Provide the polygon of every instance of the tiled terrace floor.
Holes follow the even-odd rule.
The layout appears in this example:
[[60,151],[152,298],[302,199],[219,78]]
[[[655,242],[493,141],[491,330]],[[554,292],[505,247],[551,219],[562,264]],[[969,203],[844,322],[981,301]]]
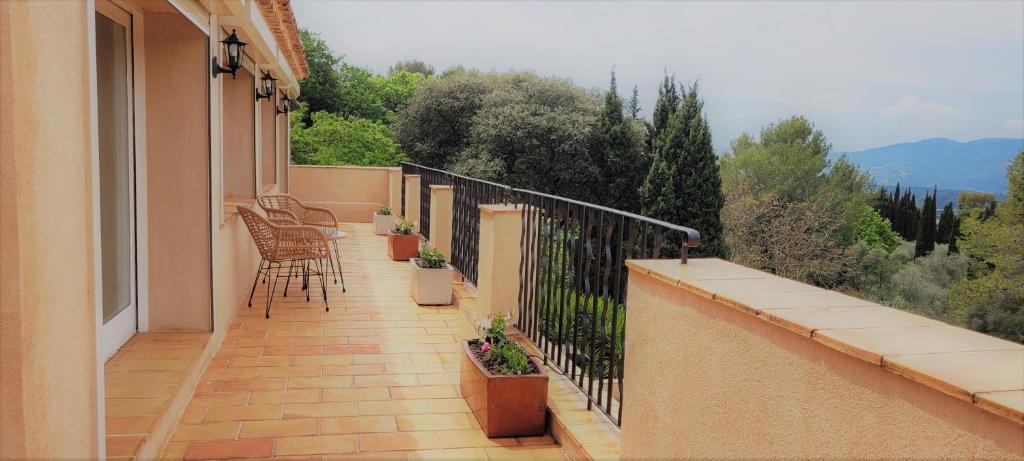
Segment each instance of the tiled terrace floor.
[[348,292],[343,294],[340,285],[329,285],[330,312],[325,312],[319,296],[307,302],[295,283],[286,298],[276,296],[269,321],[263,317],[265,285],[259,285],[252,309],[240,311],[164,451],[165,458],[206,459],[267,457],[293,457],[326,459],[564,459],[561,449],[549,436],[534,438],[487,439],[459,393],[459,341],[476,333],[454,307],[419,307],[409,298],[408,264],[387,260],[384,238],[372,234],[369,224],[347,224],[351,237],[343,243],[342,255]]

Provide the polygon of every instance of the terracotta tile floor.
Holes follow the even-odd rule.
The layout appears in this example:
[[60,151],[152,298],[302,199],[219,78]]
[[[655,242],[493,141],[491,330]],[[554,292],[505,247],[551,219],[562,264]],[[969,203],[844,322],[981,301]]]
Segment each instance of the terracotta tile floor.
[[166,410],[170,401],[178,392],[188,373],[202,353],[211,335],[207,333],[173,332],[166,333],[149,332],[136,334],[105,363],[106,447],[108,458],[132,458],[150,435],[156,422]]
[[369,224],[346,224],[351,237],[343,243],[342,255],[348,292],[331,282],[329,289],[330,312],[325,313],[315,285],[309,303],[294,283],[287,297],[275,297],[269,321],[263,318],[266,285],[259,284],[252,308],[240,311],[163,453],[165,458],[206,459],[281,457],[326,459],[564,459],[561,449],[550,437],[487,439],[458,391],[460,340],[476,334],[454,307],[418,307],[409,297],[408,264],[387,260],[384,237],[373,235]]

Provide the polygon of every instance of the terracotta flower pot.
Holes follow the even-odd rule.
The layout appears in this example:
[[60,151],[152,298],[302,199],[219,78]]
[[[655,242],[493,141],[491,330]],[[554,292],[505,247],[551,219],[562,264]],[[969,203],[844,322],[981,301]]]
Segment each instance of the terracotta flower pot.
[[412,273],[410,279],[410,294],[419,305],[450,305],[452,301],[452,292],[453,288],[452,277],[453,267],[446,263],[444,268],[435,269],[419,267],[420,258],[411,258],[410,262]]
[[407,261],[412,258],[418,256],[420,240],[418,234],[406,235],[396,234],[389,232],[387,237],[388,241],[388,255],[392,260],[399,261]]
[[375,213],[373,218],[375,234],[380,235],[387,235],[394,226],[398,219],[395,215],[382,215]]
[[460,390],[487,437],[539,436],[545,434],[548,384],[548,379],[540,362],[531,356],[530,359],[541,373],[529,375],[493,375],[476,358],[469,346],[469,341],[463,341],[464,352],[460,372]]

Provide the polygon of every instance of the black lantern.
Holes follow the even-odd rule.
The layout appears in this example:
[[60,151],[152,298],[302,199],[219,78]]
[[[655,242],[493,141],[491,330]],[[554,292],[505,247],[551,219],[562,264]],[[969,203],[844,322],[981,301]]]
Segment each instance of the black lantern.
[[219,64],[216,55],[212,59],[212,74],[215,78],[218,74],[225,73],[230,73],[234,79],[237,70],[242,67],[242,63],[244,54],[244,49],[247,43],[242,41],[238,38],[234,29],[231,34],[221,42],[227,55],[226,63],[228,67],[223,67]]
[[276,91],[276,80],[267,70],[261,78],[261,89],[256,89],[256,100],[272,98]]
[[277,114],[288,114],[291,109],[291,105],[292,101],[287,93],[285,93],[282,99],[283,104],[283,108],[277,108]]

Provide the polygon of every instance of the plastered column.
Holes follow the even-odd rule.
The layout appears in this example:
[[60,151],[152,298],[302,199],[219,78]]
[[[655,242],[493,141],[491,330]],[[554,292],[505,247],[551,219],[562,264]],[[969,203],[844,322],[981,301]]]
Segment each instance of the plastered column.
[[400,168],[394,168],[389,171],[388,184],[388,193],[389,199],[388,203],[392,208],[392,215],[401,216],[403,212],[404,206],[401,199],[402,193],[402,172]]
[[520,243],[522,232],[522,210],[509,205],[488,204],[479,206],[480,215],[479,257],[478,262],[478,302],[481,316],[511,313],[513,319],[512,323],[518,323],[518,292],[521,254]]
[[412,223],[415,230],[419,231],[420,209],[420,175],[405,175],[405,202],[403,206],[404,215],[404,219]]
[[97,330],[100,318],[95,301],[93,211],[93,133],[90,96],[95,84],[90,79],[89,25],[95,12],[84,2],[0,2],[0,166],[0,359],[0,459],[93,459],[102,457],[99,395],[102,391],[98,375]]
[[453,217],[453,196],[454,188],[450,185],[430,185],[431,198],[430,213],[430,245],[434,248],[438,249],[445,255],[446,259],[451,259],[451,253]]

